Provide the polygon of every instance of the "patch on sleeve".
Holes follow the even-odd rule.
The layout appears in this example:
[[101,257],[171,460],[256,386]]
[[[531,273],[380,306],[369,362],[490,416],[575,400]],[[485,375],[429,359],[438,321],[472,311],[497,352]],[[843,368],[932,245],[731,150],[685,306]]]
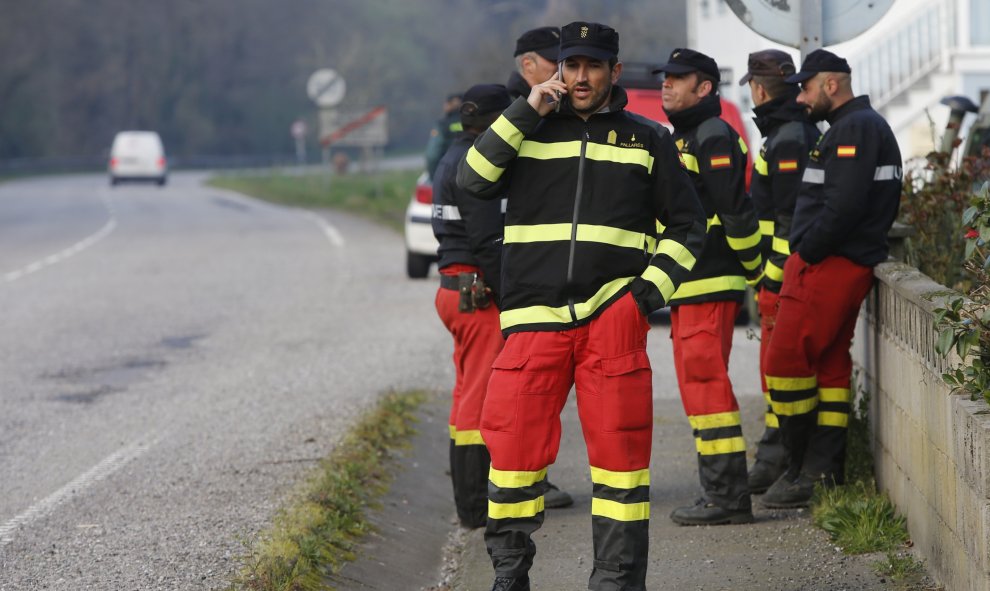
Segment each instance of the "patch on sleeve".
[[778,172],[797,172],[798,168],[798,160],[779,160],[778,163]]
[[842,158],[856,158],[856,146],[852,145],[838,145],[836,153],[837,157]]
[[719,155],[711,157],[710,166],[711,169],[718,169],[727,168],[731,166],[731,157],[728,155]]

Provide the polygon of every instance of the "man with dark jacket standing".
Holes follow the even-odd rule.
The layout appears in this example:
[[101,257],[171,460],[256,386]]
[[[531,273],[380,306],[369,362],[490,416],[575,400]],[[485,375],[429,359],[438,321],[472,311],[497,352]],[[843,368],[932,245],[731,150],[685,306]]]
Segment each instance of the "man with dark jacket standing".
[[443,105],[443,115],[438,119],[430,133],[430,137],[425,148],[426,169],[429,177],[433,179],[440,160],[446,152],[458,133],[462,132],[459,110],[462,100],[461,94],[454,93],[447,96]]
[[498,319],[497,297],[501,272],[501,253],[504,219],[500,200],[479,200],[456,186],[456,167],[478,135],[488,128],[511,101],[505,86],[488,84],[472,86],[465,94],[459,110],[464,132],[457,135],[437,167],[434,185],[432,226],[439,243],[438,252],[441,284],[436,296],[435,305],[440,318],[453,337],[455,377],[449,422],[450,442],[450,470],[457,513],[463,527],[476,528],[487,523],[487,481],[490,458],[480,432],[480,419],[491,366],[503,345]]
[[761,264],[759,223],[751,200],[744,190],[748,150],[739,135],[722,119],[718,87],[721,75],[714,59],[692,49],[675,49],[666,63],[653,72],[665,74],[662,90],[663,108],[674,127],[674,140],[696,189],[707,217],[708,232],[704,250],[690,273],[670,300],[674,360],[682,401],[695,436],[702,495],[693,505],[677,508],[669,516],[680,525],[710,525],[748,523],[753,521],[739,408],[727,373],[735,322],[742,303],[747,279],[758,275]]
[[[621,75],[617,31],[599,23],[574,22],[561,29],[562,75],[533,86],[527,99],[517,99],[467,153],[459,168],[457,184],[482,197],[507,196],[500,323],[508,341],[495,361],[482,416],[482,435],[493,459],[489,479],[489,516],[485,539],[495,569],[494,591],[527,591],[535,546],[530,536],[542,525],[546,467],[555,461],[560,441],[560,414],[572,385],[576,386],[578,410],[588,451],[593,491],[591,508],[595,558],[588,588],[597,591],[644,590],[648,559],[649,471],[652,428],[652,374],[646,351],[647,313],[664,306],[700,254],[704,238],[704,214],[667,131],[656,123],[625,111],[626,92],[615,84]],[[662,236],[656,232],[656,219],[666,225]]]
[[802,85],[798,103],[804,105],[813,121],[827,120],[831,126],[812,151],[795,208],[790,236],[791,254],[786,261],[776,324],[767,352],[766,379],[774,411],[779,418],[781,438],[789,454],[789,467],[761,499],[765,506],[779,508],[807,506],[816,484],[830,485],[843,483],[847,428],[851,401],[850,383],[851,367],[850,345],[861,303],[873,285],[873,267],[888,258],[887,234],[897,214],[902,185],[902,161],[897,142],[887,122],[871,107],[868,96],[853,96],[849,64],[842,58],[820,48],[808,54],[799,72],[785,80]]
[[528,97],[532,86],[549,80],[557,71],[557,60],[560,42],[560,29],[556,27],[541,27],[524,32],[517,40],[514,55],[516,70],[510,76],[506,85],[513,99],[520,97]]
[[815,145],[821,132],[809,121],[805,108],[796,102],[799,90],[796,84],[785,82],[784,78],[795,73],[796,69],[790,55],[780,50],[770,49],[749,54],[747,73],[739,80],[740,85],[748,85],[754,105],[754,120],[764,138],[763,146],[754,159],[750,193],[760,219],[762,240],[763,274],[759,282],[758,300],[761,327],[760,346],[760,381],[767,404],[764,433],[758,444],[755,463],[747,476],[751,494],[763,493],[787,468],[787,454],[780,440],[777,417],[773,412],[764,377],[766,354],[775,323],[784,264],[790,254],[789,237],[791,222],[803,172],[807,164],[810,151]]

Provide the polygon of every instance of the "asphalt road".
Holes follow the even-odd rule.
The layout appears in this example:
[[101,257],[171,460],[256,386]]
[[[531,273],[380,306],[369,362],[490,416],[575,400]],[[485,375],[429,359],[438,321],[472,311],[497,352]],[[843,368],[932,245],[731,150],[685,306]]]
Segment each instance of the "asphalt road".
[[227,584],[247,539],[266,525],[295,480],[330,450],[355,416],[387,388],[433,387],[446,382],[449,339],[429,307],[436,284],[405,279],[402,240],[394,232],[341,213],[313,214],[266,204],[202,185],[202,174],[174,174],[165,188],[128,184],[112,189],[100,174],[0,183],[0,589],[215,589]]

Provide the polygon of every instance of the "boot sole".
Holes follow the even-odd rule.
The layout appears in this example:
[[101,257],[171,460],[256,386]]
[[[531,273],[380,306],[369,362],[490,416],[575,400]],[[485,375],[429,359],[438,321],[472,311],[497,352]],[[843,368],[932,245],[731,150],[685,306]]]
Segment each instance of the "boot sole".
[[755,522],[753,514],[741,514],[732,516],[719,520],[695,520],[682,518],[671,516],[671,520],[678,525],[689,526],[720,525],[727,525],[746,524]]
[[785,501],[778,502],[763,500],[759,501],[764,507],[774,509],[790,509],[805,508],[810,505],[810,500],[794,501],[789,502]]

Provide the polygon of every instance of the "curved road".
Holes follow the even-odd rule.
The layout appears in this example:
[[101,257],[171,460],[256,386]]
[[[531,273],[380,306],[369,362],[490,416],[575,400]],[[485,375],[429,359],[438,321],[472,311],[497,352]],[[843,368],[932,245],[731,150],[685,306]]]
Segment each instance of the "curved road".
[[274,206],[201,185],[203,175],[175,173],[166,187],[126,185],[111,189],[102,175],[57,177],[0,184],[0,589],[211,589],[225,586],[247,539],[265,525],[293,481],[318,458],[326,455],[355,416],[387,388],[435,387],[448,381],[449,339],[434,314],[423,312],[436,284],[404,279],[402,239],[389,230],[344,214],[315,214]]

